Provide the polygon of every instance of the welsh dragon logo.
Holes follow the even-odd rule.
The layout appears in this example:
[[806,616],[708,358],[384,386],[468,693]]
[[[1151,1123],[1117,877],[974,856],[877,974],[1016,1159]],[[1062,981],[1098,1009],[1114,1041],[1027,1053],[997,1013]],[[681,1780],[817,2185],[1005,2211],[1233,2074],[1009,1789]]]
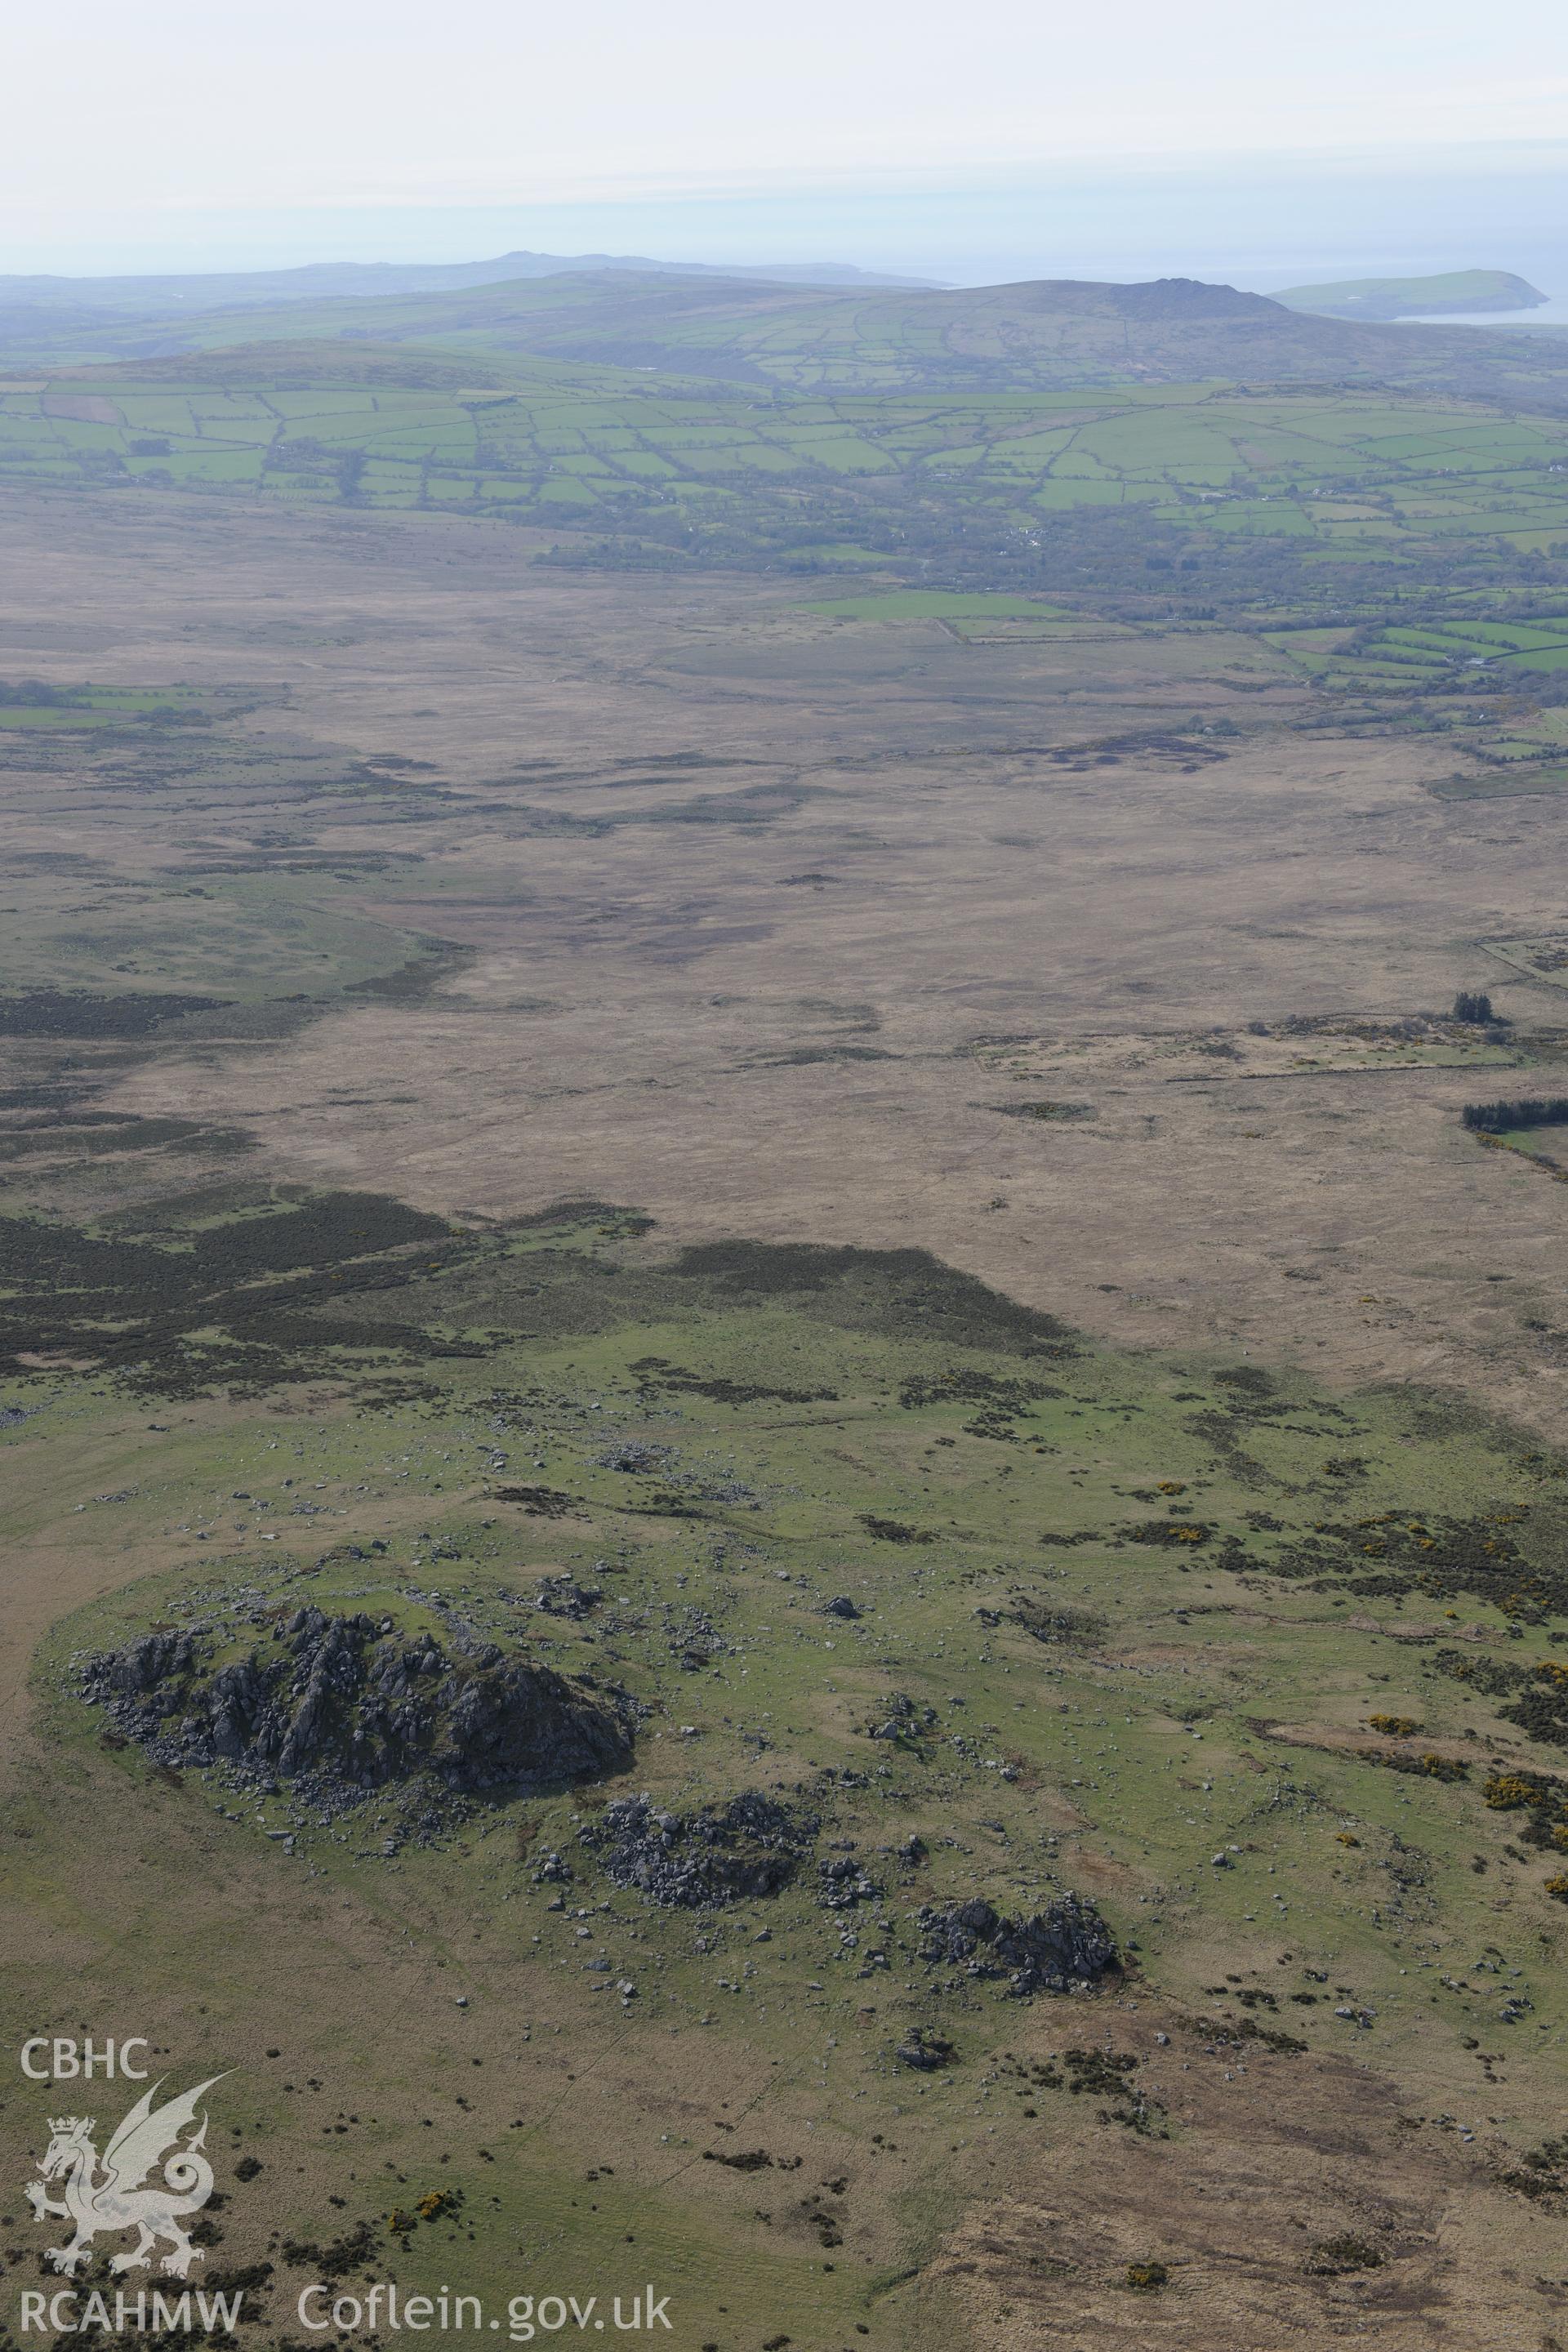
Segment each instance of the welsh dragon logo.
[[[214,2187],[214,2174],[203,2149],[207,2128],[205,2112],[193,2136],[183,2143],[181,2136],[196,2121],[201,2100],[221,2075],[156,2108],[153,2107],[162,2083],[153,2084],[122,2119],[100,2157],[93,2139],[97,2119],[73,2116],[49,2119],[51,2140],[38,2168],[40,2179],[28,2183],[25,2192],[37,2216],[55,2215],[75,2223],[70,2243],[47,2251],[47,2259],[57,2272],[74,2276],[98,2232],[139,2231],[136,2245],[112,2258],[110,2268],[117,2273],[150,2264],[157,2242],[166,2240],[172,2249],[161,2263],[162,2271],[184,2278],[203,2252],[191,2242],[184,2222],[205,2204]],[[45,2183],[62,2183],[60,2200],[49,2198]],[[161,2171],[161,2183],[148,2185],[150,2176]]]

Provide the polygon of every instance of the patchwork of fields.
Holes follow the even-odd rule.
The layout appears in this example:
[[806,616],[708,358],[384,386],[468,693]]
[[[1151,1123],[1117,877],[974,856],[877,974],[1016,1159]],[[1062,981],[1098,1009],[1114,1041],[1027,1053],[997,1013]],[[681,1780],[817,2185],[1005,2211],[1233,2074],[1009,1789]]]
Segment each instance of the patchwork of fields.
[[1414,626],[1390,625],[1361,637],[1347,630],[1322,629],[1268,635],[1268,640],[1321,682],[1356,687],[1430,684],[1456,667],[1485,672],[1499,685],[1528,686],[1533,675],[1568,669],[1568,613],[1505,623],[1476,615]]
[[534,368],[515,390],[344,382],[341,360],[305,383],[255,353],[246,385],[228,369],[206,384],[191,361],[178,381],[126,373],[0,386],[0,478],[172,487],[283,500],[345,500],[371,508],[455,507],[553,524],[586,521],[634,529],[639,513],[676,506],[699,525],[741,520],[754,504],[784,509],[804,491],[890,487],[942,507],[987,512],[1018,523],[1082,508],[1139,507],[1151,520],[1251,537],[1290,539],[1324,555],[1396,558],[1405,543],[1493,538],[1526,553],[1568,541],[1568,419],[1510,415],[1435,395],[1357,390],[1257,393],[1221,383],[958,396],[822,397],[637,381],[623,371]]

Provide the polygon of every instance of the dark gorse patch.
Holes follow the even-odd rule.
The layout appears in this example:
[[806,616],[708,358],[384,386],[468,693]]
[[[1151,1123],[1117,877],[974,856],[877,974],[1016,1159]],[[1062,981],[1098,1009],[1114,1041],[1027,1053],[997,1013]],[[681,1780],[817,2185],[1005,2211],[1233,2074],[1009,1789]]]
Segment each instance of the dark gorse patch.
[[0,1216],[0,1369],[25,1370],[22,1356],[58,1354],[95,1363],[134,1391],[161,1397],[198,1395],[220,1384],[232,1393],[251,1394],[356,1357],[424,1360],[447,1344],[414,1323],[365,1311],[366,1296],[403,1289],[423,1267],[458,1264],[478,1246],[446,1223],[383,1195],[324,1192],[296,1202],[236,1196],[233,1213],[200,1225],[184,1225],[146,1211],[143,1230],[127,1233],[117,1220],[95,1229],[34,1217]]

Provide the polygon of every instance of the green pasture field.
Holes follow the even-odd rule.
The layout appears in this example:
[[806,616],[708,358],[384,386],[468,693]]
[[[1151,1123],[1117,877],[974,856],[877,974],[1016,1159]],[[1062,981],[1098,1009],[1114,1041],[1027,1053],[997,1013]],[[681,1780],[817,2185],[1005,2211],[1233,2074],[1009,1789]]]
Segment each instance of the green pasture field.
[[94,877],[73,873],[68,878],[39,877],[22,913],[8,919],[0,946],[0,985],[10,987],[100,988],[108,973],[122,987],[210,992],[247,1003],[284,996],[306,984],[331,992],[396,971],[420,953],[416,935],[322,906],[323,883],[285,874],[213,876],[184,883],[122,883],[100,892]]
[[1498,1145],[1540,1161],[1552,1168],[1562,1167],[1568,1157],[1568,1122],[1497,1131],[1495,1140]]
[[1264,631],[1265,641],[1294,665],[1329,686],[1350,688],[1405,684],[1414,689],[1467,671],[1517,684],[1527,682],[1529,675],[1568,667],[1568,612],[1509,621],[1489,617],[1483,606],[1452,618],[1426,619],[1417,624],[1395,623],[1377,629],[1352,646],[1350,630]]
[[1496,768],[1431,782],[1424,788],[1437,800],[1484,800],[1541,797],[1554,798],[1568,791],[1568,767],[1523,760],[1500,762]]
[[1481,737],[1477,746],[1489,761],[1510,764],[1519,761],[1538,761],[1568,750],[1568,709],[1553,707],[1510,711],[1505,724]]
[[[1484,943],[1489,951],[1535,979],[1561,987],[1568,987],[1568,935],[1551,935],[1544,937],[1492,940]],[[1563,776],[1563,786],[1568,787],[1568,770]]]
[[1362,1054],[1340,1052],[1331,1059],[1320,1060],[1308,1051],[1294,1058],[1293,1067],[1302,1070],[1406,1067],[1457,1068],[1503,1068],[1519,1066],[1526,1056],[1507,1045],[1436,1040],[1429,1043],[1402,1041],[1384,1047],[1370,1046]]
[[33,698],[28,683],[0,683],[0,730],[55,731],[99,730],[130,723],[206,716],[212,709],[212,698],[193,688],[176,688],[136,689],[86,685],[66,688],[50,688]]

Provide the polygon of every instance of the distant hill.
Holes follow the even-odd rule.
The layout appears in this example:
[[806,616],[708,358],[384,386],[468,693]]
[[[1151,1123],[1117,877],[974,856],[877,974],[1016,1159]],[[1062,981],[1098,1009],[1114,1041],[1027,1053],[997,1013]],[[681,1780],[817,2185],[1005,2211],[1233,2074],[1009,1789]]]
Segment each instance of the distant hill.
[[0,360],[6,367],[159,361],[243,345],[373,346],[464,370],[474,384],[526,362],[564,362],[794,392],[922,392],[965,394],[1197,382],[1419,386],[1552,408],[1568,406],[1568,341],[1547,332],[1352,322],[1297,310],[1264,296],[1184,278],[1129,284],[1049,280],[977,289],[807,288],[740,278],[607,268],[522,277],[484,286],[179,311],[110,321],[0,312]]
[[265,271],[98,277],[0,275],[0,316],[24,312],[69,317],[81,323],[194,313],[244,307],[438,293],[535,278],[605,271],[685,278],[721,278],[814,288],[931,288],[936,281],[879,273],[841,263],[729,265],[666,262],[642,257],[594,254],[566,257],[519,250],[490,259],[454,264],[323,263]]
[[1551,299],[1517,275],[1500,270],[1474,269],[1428,276],[1360,279],[1289,289],[1273,298],[1287,308],[1336,318],[1377,322],[1446,313],[1470,316],[1515,311],[1542,305]]

